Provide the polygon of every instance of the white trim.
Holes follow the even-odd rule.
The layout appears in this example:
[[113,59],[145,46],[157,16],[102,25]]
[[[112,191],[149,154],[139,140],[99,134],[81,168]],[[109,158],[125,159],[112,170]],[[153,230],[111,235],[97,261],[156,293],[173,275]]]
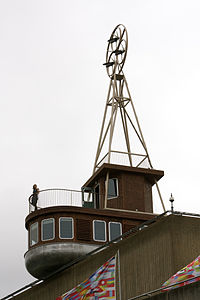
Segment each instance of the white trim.
[[116,196],[111,196],[110,198],[107,194],[107,200],[109,200],[117,198],[119,195],[118,182],[118,178],[109,178],[108,183],[108,193],[109,191],[109,180],[114,180],[115,179],[116,180],[116,184],[117,194]]
[[[39,234],[38,227],[39,229],[38,222],[36,222],[30,225],[30,237],[29,241],[30,247],[34,246],[35,245],[39,242]],[[32,225],[36,225],[37,233],[37,242],[33,244],[32,243],[31,232],[31,228],[34,226]]]
[[[62,239],[73,239],[74,237],[74,219],[71,217],[60,217],[59,220],[59,238]],[[64,237],[66,238],[62,237],[61,238],[60,231],[60,220],[63,219],[67,219],[72,221],[72,237],[68,238]]]
[[113,222],[111,221],[108,223],[109,227],[109,241],[111,241],[111,234],[110,225],[111,223],[120,224],[120,235],[119,236],[123,235],[122,234],[122,224],[119,222]]
[[[43,219],[41,222],[41,240],[44,241],[53,240],[55,237],[55,219],[53,218],[46,218],[48,219]],[[47,220],[53,220],[53,238],[47,239],[43,239],[43,225],[44,221],[46,221]]]
[[[103,220],[93,220],[93,240],[95,241],[102,242],[106,242],[107,240],[107,235],[106,226],[106,222]],[[105,234],[105,240],[99,240],[95,239],[95,224],[94,226],[95,222],[95,221],[104,223],[105,225],[104,229],[105,227],[105,232],[104,230]]]
[[98,208],[96,206],[96,196],[97,196],[95,192],[95,190],[98,186],[99,188],[99,195],[98,193],[99,201],[99,209],[100,207],[100,184],[99,183],[95,185],[97,186],[94,187],[94,208]]

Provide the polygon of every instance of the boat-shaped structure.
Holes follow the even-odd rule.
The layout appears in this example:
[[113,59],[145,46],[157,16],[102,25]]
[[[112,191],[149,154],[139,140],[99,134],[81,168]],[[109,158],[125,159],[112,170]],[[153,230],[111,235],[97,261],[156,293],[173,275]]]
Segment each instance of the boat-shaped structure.
[[[82,186],[81,191],[72,191],[64,189],[58,189],[38,190],[34,184],[34,193],[29,197],[30,212],[26,219],[25,224],[28,234],[28,250],[25,254],[25,261],[26,267],[30,274],[42,280],[64,265],[82,255],[90,253],[94,250],[107,242],[122,238],[123,234],[132,228],[148,220],[154,218],[152,196],[152,188],[155,184],[160,196],[160,192],[157,183],[160,178],[164,175],[163,171],[153,169],[138,119],[123,70],[128,44],[128,37],[126,29],[123,25],[118,25],[112,33],[108,41],[105,67],[110,80],[108,93],[92,176]],[[114,150],[113,140],[116,132],[115,126],[118,115],[124,140],[125,150],[121,148],[123,140],[116,138],[120,149]],[[112,161],[115,156],[123,157],[123,163],[119,159]],[[165,208],[161,197],[160,197],[163,208]],[[133,140],[134,147],[130,146]],[[136,145],[137,140],[139,145]]]
[[[26,218],[25,225],[28,232],[28,250],[25,254],[25,264],[27,269],[31,275],[37,278],[42,279],[62,266],[82,255],[87,254],[101,245],[118,237],[132,228],[154,217],[152,202],[152,187],[163,175],[162,171],[109,164],[103,164],[83,186],[81,191],[76,191],[64,189],[51,189],[40,191],[38,196],[37,209],[31,204],[33,195],[29,198],[30,204],[30,213]],[[110,174],[108,195],[107,200],[107,207],[105,210],[105,188],[106,176],[108,169]]]

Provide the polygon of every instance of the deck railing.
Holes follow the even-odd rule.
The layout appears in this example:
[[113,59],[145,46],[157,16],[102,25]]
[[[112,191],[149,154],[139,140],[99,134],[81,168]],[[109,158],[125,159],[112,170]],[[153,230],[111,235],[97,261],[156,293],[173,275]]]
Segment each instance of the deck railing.
[[82,191],[65,189],[57,188],[53,188],[51,189],[47,189],[41,190],[38,192],[36,205],[34,205],[33,200],[33,193],[29,198],[29,213],[36,210],[34,208],[39,209],[55,206],[74,206],[81,207],[85,205],[86,206],[93,206],[94,193]]

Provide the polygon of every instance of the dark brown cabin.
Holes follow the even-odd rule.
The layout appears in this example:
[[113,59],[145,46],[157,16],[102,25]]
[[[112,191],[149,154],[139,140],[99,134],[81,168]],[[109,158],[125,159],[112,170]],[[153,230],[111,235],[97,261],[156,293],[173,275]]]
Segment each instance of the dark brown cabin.
[[[152,187],[164,174],[164,172],[152,169],[139,168],[120,165],[108,164],[103,164],[84,185],[82,189],[87,191],[91,190],[95,195],[93,201],[94,202],[93,206],[98,209],[106,208],[110,208],[127,210],[153,213],[152,192]],[[108,189],[107,195],[107,199],[105,199],[106,191],[105,192],[107,174],[109,174]],[[86,206],[89,204],[85,201],[84,205]]]

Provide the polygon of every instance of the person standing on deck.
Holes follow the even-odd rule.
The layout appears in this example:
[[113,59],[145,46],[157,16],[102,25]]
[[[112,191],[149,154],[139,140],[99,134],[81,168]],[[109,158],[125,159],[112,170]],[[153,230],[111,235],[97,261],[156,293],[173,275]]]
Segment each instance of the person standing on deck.
[[35,183],[33,186],[33,190],[32,201],[31,201],[33,206],[35,207],[35,212],[37,209],[37,203],[38,199],[39,189]]

